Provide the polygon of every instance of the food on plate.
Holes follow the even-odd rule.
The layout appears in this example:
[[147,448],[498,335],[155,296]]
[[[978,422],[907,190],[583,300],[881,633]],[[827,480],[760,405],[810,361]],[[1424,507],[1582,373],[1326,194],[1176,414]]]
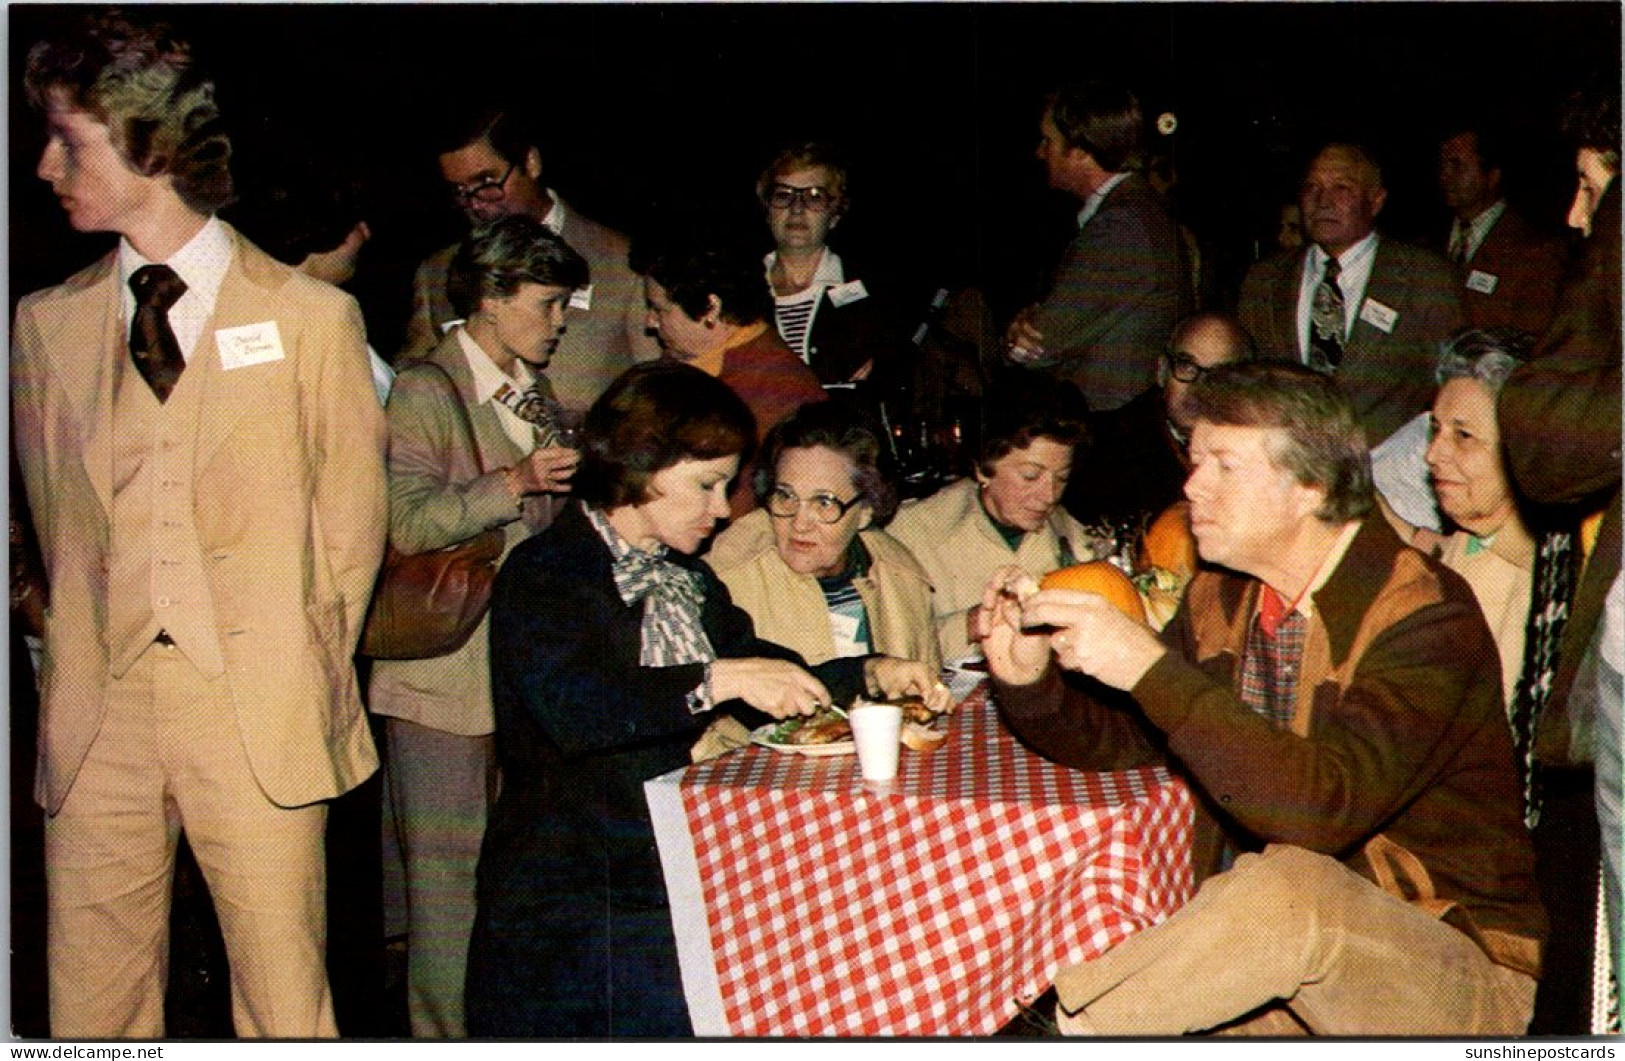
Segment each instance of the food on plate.
[[1104,597],[1124,614],[1141,623],[1146,623],[1145,609],[1139,592],[1130,578],[1109,561],[1099,560],[1050,571],[1040,582],[1041,590],[1064,589],[1095,593]]
[[782,721],[771,731],[769,738],[773,743],[798,746],[821,745],[850,741],[853,737],[847,717],[827,705],[811,715],[793,717]]
[[[826,706],[811,715],[786,719],[774,726],[767,737],[772,743],[793,746],[809,746],[839,743],[852,740],[850,724],[843,712],[832,706]],[[916,747],[909,739],[908,732],[911,726],[928,732],[916,735],[917,742],[934,747],[942,739],[930,725],[941,715],[933,712],[921,697],[910,696],[891,700],[860,698],[857,703],[896,704],[902,708],[904,723],[904,743]],[[944,728],[939,731],[945,737]]]

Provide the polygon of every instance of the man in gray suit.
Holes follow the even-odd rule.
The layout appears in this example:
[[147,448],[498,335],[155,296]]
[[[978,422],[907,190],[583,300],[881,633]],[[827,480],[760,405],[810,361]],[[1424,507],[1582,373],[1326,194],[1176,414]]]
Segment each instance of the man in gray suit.
[[[473,226],[516,213],[541,221],[588,261],[593,282],[572,294],[570,319],[546,372],[561,404],[582,413],[619,374],[635,362],[659,357],[658,343],[646,333],[642,284],[627,265],[628,243],[624,235],[580,215],[542,182],[543,159],[530,131],[512,109],[485,104],[451,118],[436,142],[440,174]],[[446,274],[457,245],[438,250],[421,264],[414,279],[412,315],[397,366],[430,355],[457,317],[446,294]]]
[[1193,307],[1179,228],[1160,197],[1140,173],[1143,151],[1143,119],[1136,96],[1121,87],[1093,81],[1064,89],[1052,95],[1041,118],[1038,156],[1045,164],[1050,185],[1082,200],[1077,229],[1053,275],[1050,289],[1042,300],[1019,313],[1007,332],[1007,356],[1011,362],[1041,368],[1077,384],[1093,412],[1118,408],[1155,383],[1160,352],[1175,326]]
[[1300,190],[1300,204],[1307,245],[1300,250],[1280,253],[1255,264],[1244,278],[1238,310],[1242,325],[1255,340],[1260,356],[1295,360],[1336,376],[1353,403],[1372,447],[1380,443],[1430,403],[1437,343],[1462,327],[1463,317],[1455,271],[1442,256],[1379,236],[1374,223],[1386,200],[1381,171],[1367,150],[1355,144],[1333,143],[1323,148],[1310,163]]

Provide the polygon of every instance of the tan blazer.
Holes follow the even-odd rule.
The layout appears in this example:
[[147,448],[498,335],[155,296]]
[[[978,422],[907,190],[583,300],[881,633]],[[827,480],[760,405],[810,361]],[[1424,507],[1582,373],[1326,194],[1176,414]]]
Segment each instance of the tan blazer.
[[995,569],[1013,563],[1038,576],[1061,565],[1101,558],[1110,552],[1110,543],[1096,538],[1058,504],[1041,527],[1025,536],[1013,552],[987,517],[979,499],[979,486],[972,476],[948,484],[927,498],[905,502],[886,530],[907,549],[926,573],[933,585],[933,608],[942,659],[949,662],[964,656],[971,648],[966,636],[966,614],[981,602],[983,589]]
[[[389,447],[390,538],[396,549],[409,554],[442,548],[496,527],[504,527],[505,554],[535,531],[549,525],[565,499],[547,496],[528,499],[523,520],[501,472],[523,456],[505,431],[491,403],[477,403],[474,378],[456,332],[447,335],[429,358],[405,367],[397,377],[387,408]],[[493,733],[487,615],[462,647],[445,655],[419,660],[375,661],[368,704],[375,714],[400,718],[447,733],[473,737]],[[444,385],[423,362],[439,366],[451,379],[467,412],[478,453],[470,452],[461,419],[451,404]],[[538,377],[545,392],[547,379]]]
[[[624,235],[580,215],[566,202],[562,238],[588,262],[592,289],[590,309],[568,309],[565,327],[546,372],[562,405],[584,412],[615,378],[636,362],[659,357],[659,344],[645,332],[646,313],[642,282],[628,267],[628,241]],[[443,325],[457,317],[446,293],[447,270],[457,248],[456,244],[441,249],[421,263],[413,281],[413,306],[403,349],[395,362],[397,367],[434,353],[443,335]]]
[[[241,738],[256,778],[270,801],[292,807],[330,798],[363,781],[378,766],[351,660],[381,556],[385,532],[384,423],[372,385],[360,311],[349,296],[273,261],[228,227],[235,249],[211,319],[191,358],[219,358],[216,330],[274,320],[284,356],[209,376],[187,465],[194,469],[195,520]],[[57,286],[28,296],[18,305],[12,353],[14,438],[51,588],[41,673],[41,714],[36,796],[49,812],[59,809],[100,726],[110,676],[107,619],[107,577],[111,536],[113,398],[118,377],[130,364],[114,253]]]
[[[704,560],[728,588],[732,601],[751,615],[757,637],[794,649],[812,666],[836,657],[827,603],[815,577],[794,573],[777,553],[769,513],[759,508],[736,521],[715,539]],[[868,616],[873,652],[925,662],[934,674],[940,668],[941,658],[932,613],[931,585],[923,569],[905,546],[881,529],[867,529],[858,534],[870,557],[869,571],[853,581]]]

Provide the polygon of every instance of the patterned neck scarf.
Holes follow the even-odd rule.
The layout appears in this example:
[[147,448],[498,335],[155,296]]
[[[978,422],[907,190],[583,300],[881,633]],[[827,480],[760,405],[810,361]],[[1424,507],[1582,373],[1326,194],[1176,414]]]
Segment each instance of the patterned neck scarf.
[[644,666],[667,666],[716,660],[716,654],[700,622],[705,594],[700,576],[665,559],[668,550],[662,545],[653,553],[634,548],[618,534],[601,511],[591,506],[582,506],[587,519],[612,552],[612,574],[620,597],[628,606],[644,602],[641,631],[640,664]]

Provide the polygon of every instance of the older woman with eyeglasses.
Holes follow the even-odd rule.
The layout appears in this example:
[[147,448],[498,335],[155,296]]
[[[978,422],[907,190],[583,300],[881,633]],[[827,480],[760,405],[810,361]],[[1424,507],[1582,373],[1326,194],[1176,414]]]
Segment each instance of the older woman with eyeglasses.
[[705,559],[741,607],[752,616],[758,636],[793,649],[811,664],[874,652],[925,662],[935,673],[941,662],[932,616],[930,581],[907,548],[879,528],[897,509],[896,491],[883,466],[883,446],[878,434],[861,413],[839,402],[804,406],[769,433],[753,487],[762,508],[740,519],[716,539]]
[[774,317],[778,332],[788,346],[810,366],[823,384],[882,382],[894,375],[903,347],[900,327],[889,319],[865,281],[828,244],[829,237],[849,209],[847,169],[837,150],[824,143],[803,143],[781,150],[758,178],[757,189],[776,248],[763,260],[774,301]]

